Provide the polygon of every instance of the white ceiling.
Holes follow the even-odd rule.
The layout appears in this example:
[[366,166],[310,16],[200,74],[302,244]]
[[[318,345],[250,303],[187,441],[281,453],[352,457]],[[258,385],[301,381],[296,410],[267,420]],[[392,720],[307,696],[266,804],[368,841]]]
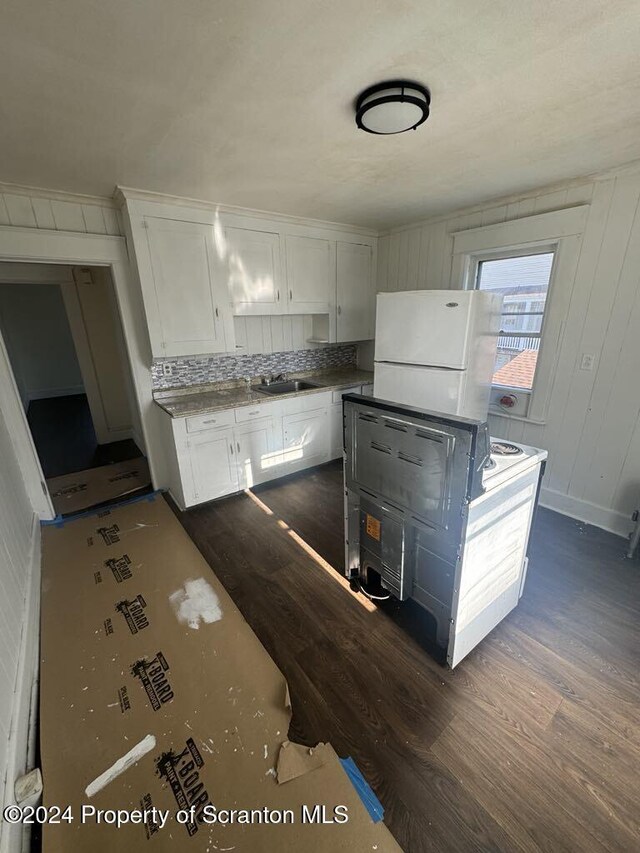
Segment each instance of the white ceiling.
[[[607,168],[640,157],[640,2],[633,0],[279,0],[3,0],[0,31],[0,180],[60,190],[110,196],[116,184],[226,203],[377,227],[393,225]],[[432,117],[418,131],[391,137],[375,137],[356,130],[351,101],[365,86],[397,75],[417,79],[432,88]]]

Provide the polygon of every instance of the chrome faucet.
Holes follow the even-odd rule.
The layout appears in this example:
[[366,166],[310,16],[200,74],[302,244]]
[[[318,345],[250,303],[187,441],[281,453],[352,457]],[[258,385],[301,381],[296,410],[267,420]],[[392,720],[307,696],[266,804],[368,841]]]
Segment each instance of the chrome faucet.
[[284,372],[279,374],[272,374],[268,376],[262,376],[262,384],[267,386],[273,383],[277,382],[286,381],[287,376]]

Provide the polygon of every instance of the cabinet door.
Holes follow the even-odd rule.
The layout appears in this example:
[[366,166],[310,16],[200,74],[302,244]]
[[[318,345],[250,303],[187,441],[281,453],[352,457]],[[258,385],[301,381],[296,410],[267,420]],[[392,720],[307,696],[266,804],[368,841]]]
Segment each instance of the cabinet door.
[[143,283],[144,302],[155,297],[155,311],[147,311],[148,319],[157,315],[157,322],[149,322],[150,337],[154,356],[185,355],[220,352],[233,347],[232,342],[225,339],[224,315],[229,313],[229,298],[215,286],[216,265],[211,227],[200,224],[145,216],[144,223],[146,227],[151,266],[153,294],[149,293],[149,284]]
[[234,442],[233,430],[229,428],[204,431],[189,438],[188,445],[193,483],[193,503],[200,503],[226,495],[238,490],[237,454]]
[[329,460],[329,445],[328,412],[327,407],[284,416],[283,421],[283,461],[288,470],[297,470],[324,463]]
[[341,402],[333,404],[329,409],[330,459],[336,459],[342,457],[343,451],[343,406]]
[[286,239],[286,256],[288,307],[289,313],[306,314],[327,313],[333,301],[335,278],[335,242],[324,239],[288,235]]
[[276,422],[274,417],[247,423],[243,426],[237,426],[234,431],[239,488],[248,488],[279,476],[280,472],[281,454],[279,454],[276,438]]
[[372,254],[372,248],[367,245],[343,242],[337,242],[337,342],[368,340],[374,338],[374,317],[375,309]]
[[280,238],[278,233],[266,232],[228,226],[225,230],[229,286],[234,315],[261,315],[286,313],[286,298],[281,286]]

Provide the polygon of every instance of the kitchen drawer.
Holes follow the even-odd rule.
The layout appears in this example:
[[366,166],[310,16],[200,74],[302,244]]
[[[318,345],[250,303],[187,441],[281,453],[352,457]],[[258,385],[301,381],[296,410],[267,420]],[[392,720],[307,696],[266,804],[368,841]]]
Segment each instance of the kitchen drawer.
[[332,403],[341,403],[343,394],[357,393],[361,393],[361,385],[355,385],[353,386],[333,391],[332,394]]
[[276,401],[271,401],[267,402],[262,402],[240,407],[235,410],[235,419],[236,423],[246,423],[260,418],[273,417],[279,414],[279,407]]
[[281,401],[283,415],[299,413],[327,407],[331,404],[331,392],[317,392],[296,397],[286,398]]
[[223,410],[210,412],[195,416],[188,417],[186,420],[186,428],[188,433],[192,433],[224,426],[230,426],[234,424],[234,410]]

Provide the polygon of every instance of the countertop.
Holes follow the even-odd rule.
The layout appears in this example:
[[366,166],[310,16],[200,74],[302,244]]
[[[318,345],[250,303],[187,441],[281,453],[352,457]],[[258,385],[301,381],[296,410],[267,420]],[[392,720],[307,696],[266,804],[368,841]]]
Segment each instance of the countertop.
[[[287,375],[288,379],[303,379],[319,384],[317,388],[287,394],[271,395],[252,390],[248,391],[244,381],[231,381],[156,392],[154,396],[155,403],[172,417],[183,417],[202,414],[223,409],[234,408],[272,401],[336,390],[359,384],[373,383],[373,372],[349,367],[343,368],[291,373]],[[256,378],[252,384],[258,384],[260,380]]]

